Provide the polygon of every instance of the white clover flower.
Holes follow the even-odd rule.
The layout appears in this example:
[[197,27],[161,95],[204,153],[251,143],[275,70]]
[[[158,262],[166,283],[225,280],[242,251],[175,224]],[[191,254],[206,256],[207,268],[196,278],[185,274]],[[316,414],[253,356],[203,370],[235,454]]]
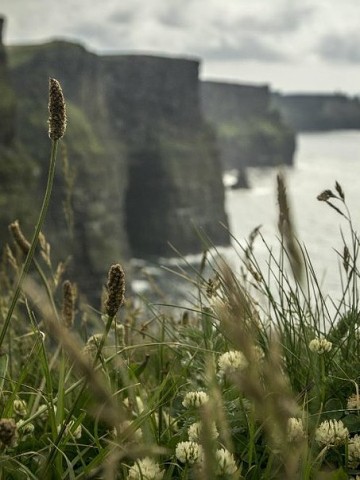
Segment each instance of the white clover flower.
[[332,348],[332,342],[329,341],[324,338],[316,338],[312,340],[311,340],[309,344],[309,349],[313,352],[320,354],[322,354],[326,352],[329,352]]
[[128,480],[162,480],[164,472],[156,462],[152,459],[146,456],[143,460],[139,460],[129,469],[128,476]]
[[229,451],[223,448],[217,450],[215,454],[217,465],[217,469],[216,473],[219,475],[230,475],[234,474],[237,470],[237,466],[233,456]]
[[264,352],[261,347],[257,346],[253,347],[254,355],[255,360],[259,361],[263,360],[265,356]]
[[[136,430],[129,435],[129,440],[136,441],[134,442],[139,442],[142,440],[143,436],[142,430],[138,427]],[[122,422],[119,427],[120,433],[124,433],[127,429],[131,429],[131,427],[133,424],[133,422],[129,420],[125,420],[127,421]],[[116,435],[116,430],[115,432],[115,437]]]
[[101,333],[97,333],[99,334],[95,334],[89,337],[86,343],[86,346],[94,346],[98,347],[100,345],[103,338],[103,334]]
[[353,394],[348,398],[347,403],[347,409],[352,410],[360,410],[360,396],[357,395],[357,394]]
[[289,442],[292,443],[296,443],[302,441],[305,437],[306,436],[302,420],[297,418],[292,417],[288,419],[287,430],[287,437]]
[[242,352],[238,351],[230,351],[221,355],[218,360],[219,372],[222,374],[228,373],[232,373],[243,370],[248,366],[248,362],[246,358]]
[[360,437],[357,433],[355,436],[350,438],[348,444],[348,455],[349,461],[351,465],[356,467],[360,462]]
[[340,445],[345,443],[349,435],[348,429],[346,428],[341,420],[326,420],[319,425],[315,432],[315,440],[321,445],[327,446],[330,445]]
[[[202,427],[202,422],[196,422],[189,426],[188,431],[189,440],[193,442],[196,442],[200,440],[200,438]],[[217,438],[219,434],[217,430],[215,422],[212,422],[210,428],[210,434],[212,439],[216,439]]]
[[[80,423],[74,430],[74,426],[75,422],[72,420],[71,419],[67,425],[66,425],[64,433],[66,435],[70,434],[74,439],[80,439],[82,434],[82,426]],[[58,425],[57,429],[58,433],[59,433],[62,427],[60,426],[62,425]]]
[[187,408],[192,407],[199,407],[203,405],[209,401],[209,397],[206,392],[202,391],[191,391],[193,392],[188,392],[185,396],[182,402],[182,405]]
[[175,454],[177,458],[180,462],[185,463],[193,464],[201,461],[203,456],[202,447],[198,443],[191,441],[185,441],[183,442],[179,442],[176,447]]
[[140,396],[136,396],[135,399],[135,406],[132,399],[126,398],[123,402],[126,407],[126,408],[130,409],[139,413],[142,413],[144,410],[145,409],[144,404]]

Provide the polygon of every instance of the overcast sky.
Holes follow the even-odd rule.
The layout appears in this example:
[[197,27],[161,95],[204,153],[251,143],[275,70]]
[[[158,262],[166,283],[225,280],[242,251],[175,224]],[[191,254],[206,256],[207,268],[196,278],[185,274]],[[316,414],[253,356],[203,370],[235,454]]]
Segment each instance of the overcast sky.
[[270,83],[274,89],[285,91],[338,91],[360,94],[360,0],[96,0],[1,0],[0,12],[8,18],[4,38],[6,44],[37,42],[59,37],[79,41],[92,51],[99,52],[145,51],[160,54],[193,56],[202,58],[201,78],[232,80],[239,82]]

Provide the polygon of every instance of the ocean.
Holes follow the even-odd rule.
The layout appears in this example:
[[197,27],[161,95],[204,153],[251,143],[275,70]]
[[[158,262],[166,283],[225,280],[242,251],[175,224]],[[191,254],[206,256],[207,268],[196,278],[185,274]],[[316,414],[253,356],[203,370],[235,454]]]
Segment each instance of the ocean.
[[[342,290],[339,271],[343,268],[338,252],[343,252],[342,234],[348,243],[350,237],[348,222],[324,202],[317,201],[317,196],[324,190],[329,189],[336,193],[335,182],[339,183],[344,191],[346,203],[350,211],[355,231],[360,229],[360,131],[333,131],[335,132],[305,133],[297,135],[297,147],[293,166],[282,169],[286,180],[287,192],[297,237],[300,243],[305,246],[322,287],[323,293],[340,298]],[[255,241],[254,248],[255,258],[266,272],[269,255],[268,248],[276,252],[279,246],[277,225],[278,215],[276,184],[277,168],[251,168],[248,172],[251,189],[226,190],[226,209],[231,233],[236,240],[233,247],[219,249],[235,271],[240,271],[239,250],[236,244],[244,245],[251,231],[256,227],[261,225],[261,233],[267,245],[259,238]],[[168,269],[194,277],[192,266],[196,269],[202,256],[187,256],[185,262],[178,259],[159,259],[158,263],[135,261],[134,266],[138,274],[133,283],[134,291],[146,297],[152,297],[152,283],[160,287],[168,301],[179,304],[188,297],[190,284],[174,273],[169,273]],[[332,201],[335,205],[344,210],[342,202]],[[143,269],[148,273],[144,276],[138,275]],[[152,279],[149,283],[149,275]]]
[[[323,202],[317,201],[317,197],[324,189],[329,189],[336,193],[335,181],[339,182],[345,193],[345,199],[352,217],[354,229],[358,231],[360,227],[360,131],[337,131],[320,133],[304,133],[298,135],[294,166],[283,170],[287,185],[287,191],[297,237],[302,245],[306,247],[318,277],[321,281],[325,293],[338,295],[341,291],[339,272],[341,262],[336,251],[343,251],[342,231],[346,239],[350,239],[348,223],[343,217]],[[230,229],[235,238],[242,242],[253,228],[260,225],[262,234],[267,244],[273,246],[278,244],[276,239],[278,235],[277,226],[278,212],[276,192],[276,176],[279,169],[249,169],[249,178],[252,188],[248,190],[226,190],[226,207],[229,217]],[[269,257],[263,242],[259,241],[255,243],[255,254],[264,261]],[[340,201],[333,201],[334,205],[344,209]]]

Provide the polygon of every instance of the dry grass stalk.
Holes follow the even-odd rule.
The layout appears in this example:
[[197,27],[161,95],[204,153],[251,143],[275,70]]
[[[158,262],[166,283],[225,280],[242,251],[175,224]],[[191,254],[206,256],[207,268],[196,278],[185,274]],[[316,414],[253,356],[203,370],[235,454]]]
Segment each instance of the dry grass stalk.
[[30,249],[30,243],[25,237],[21,230],[18,219],[14,221],[14,222],[9,225],[9,229],[12,236],[15,242],[23,253],[25,255],[27,255]]
[[72,328],[74,323],[75,313],[76,289],[70,281],[66,280],[63,284],[63,296],[62,313],[62,317],[64,324],[66,328]]
[[301,281],[303,274],[303,259],[297,242],[291,217],[289,204],[286,191],[286,187],[284,178],[282,174],[277,174],[277,193],[279,209],[279,214],[278,227],[282,238],[285,242],[286,249],[290,263],[295,279]]
[[281,350],[277,341],[273,340],[269,346],[267,356],[261,360],[256,353],[259,346],[259,337],[261,326],[259,326],[255,307],[251,299],[242,288],[229,268],[224,271],[224,280],[228,302],[228,307],[223,308],[219,316],[222,328],[225,334],[231,341],[235,348],[243,352],[248,362],[247,369],[232,375],[232,379],[242,393],[253,403],[256,416],[262,423],[270,443],[277,447],[274,451],[279,457],[282,473],[282,479],[295,480],[300,457],[303,452],[302,448],[289,451],[287,437],[287,431],[288,419],[297,415],[299,410],[290,389],[288,381],[283,371]]
[[53,310],[44,291],[31,279],[27,278],[24,284],[23,290],[30,298],[34,300],[43,318],[44,323],[50,336],[65,350],[79,375],[83,376],[96,402],[96,412],[93,413],[98,416],[111,427],[116,427],[119,423],[125,419],[123,410],[116,404],[111,394],[106,387],[102,377],[97,370],[93,368],[93,364],[82,352],[82,347],[68,329],[54,318]]
[[4,248],[4,259],[7,265],[8,264],[14,271],[14,272],[18,273],[18,265],[15,257],[9,245],[7,243]]

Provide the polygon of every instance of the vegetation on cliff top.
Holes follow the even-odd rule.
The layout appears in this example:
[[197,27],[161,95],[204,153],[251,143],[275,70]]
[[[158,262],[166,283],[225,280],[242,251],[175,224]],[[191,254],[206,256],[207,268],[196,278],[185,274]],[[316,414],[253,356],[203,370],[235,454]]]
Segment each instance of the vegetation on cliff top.
[[[239,276],[215,253],[205,251],[200,269],[187,278],[195,288],[192,307],[147,304],[129,296],[124,300],[125,276],[119,263],[110,268],[101,312],[77,301],[77,289],[62,264],[53,264],[50,247],[44,235],[39,236],[39,248],[35,251],[41,221],[31,242],[24,240],[18,221],[12,224],[13,243],[5,247],[0,272],[0,313],[1,317],[0,346],[0,477],[8,480],[37,479],[109,479],[150,480],[230,478],[235,479],[319,479],[339,480],[360,475],[359,356],[358,254],[360,243],[347,208],[344,190],[337,182],[334,191],[324,190],[318,198],[348,220],[349,231],[343,235],[344,247],[339,256],[342,264],[341,281],[343,294],[339,300],[327,298],[322,291],[307,252],[296,240],[284,179],[278,176],[280,255],[276,256],[269,246],[268,270],[262,270],[256,260],[256,243],[258,238],[264,241],[258,228],[252,232],[245,247],[237,246],[239,257]],[[55,159],[57,140],[53,140],[51,168]],[[31,277],[23,278],[31,263]]]

